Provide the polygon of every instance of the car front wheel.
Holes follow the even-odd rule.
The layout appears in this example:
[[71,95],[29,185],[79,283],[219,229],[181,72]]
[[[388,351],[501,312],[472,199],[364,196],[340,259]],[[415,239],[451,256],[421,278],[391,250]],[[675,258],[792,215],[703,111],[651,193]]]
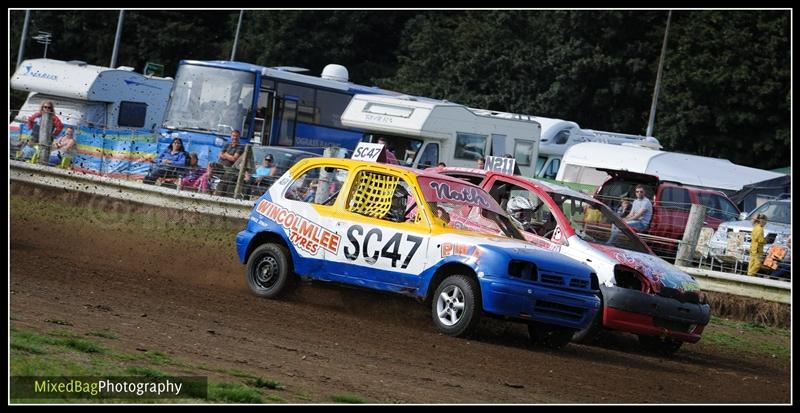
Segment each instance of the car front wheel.
[[479,293],[476,281],[464,275],[451,275],[443,280],[437,288],[432,300],[432,316],[434,324],[438,330],[445,334],[453,336],[463,336],[473,332],[480,319],[480,311]]
[[255,249],[249,258],[245,274],[248,285],[253,293],[258,296],[266,298],[276,298],[288,290],[293,284],[293,274],[290,262],[289,253],[285,247],[276,243],[268,243],[262,245]]
[[664,338],[656,337],[655,336],[639,335],[639,340],[640,344],[646,351],[669,356],[672,355],[679,350],[683,343],[682,341],[673,339],[668,337]]

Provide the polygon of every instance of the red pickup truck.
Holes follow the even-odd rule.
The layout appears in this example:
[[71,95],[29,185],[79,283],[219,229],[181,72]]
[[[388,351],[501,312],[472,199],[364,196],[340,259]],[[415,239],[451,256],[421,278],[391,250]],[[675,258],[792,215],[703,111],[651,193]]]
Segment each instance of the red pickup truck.
[[635,187],[640,184],[645,187],[646,195],[653,203],[653,213],[649,228],[641,234],[643,239],[660,257],[674,257],[677,243],[659,238],[680,240],[683,236],[692,204],[702,204],[708,208],[703,226],[715,229],[723,222],[739,219],[740,212],[733,202],[722,192],[714,190],[683,185],[679,183],[661,180],[656,176],[625,171],[602,169],[611,176],[596,190],[594,196],[616,211],[623,199],[633,200]]

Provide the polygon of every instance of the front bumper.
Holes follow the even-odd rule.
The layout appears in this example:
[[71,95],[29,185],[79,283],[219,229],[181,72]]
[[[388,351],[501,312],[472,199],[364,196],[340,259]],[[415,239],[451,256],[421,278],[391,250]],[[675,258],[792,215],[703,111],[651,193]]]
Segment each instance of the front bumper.
[[507,278],[486,276],[479,279],[482,294],[484,311],[494,314],[520,320],[536,321],[569,328],[580,329],[587,327],[600,307],[600,299],[596,294],[592,294],[590,290],[584,293],[559,289]]
[[645,335],[667,337],[692,343],[699,341],[704,327],[710,321],[710,306],[706,304],[698,304],[681,302],[676,299],[647,294],[640,291],[614,287],[600,286],[605,301],[603,311],[603,325],[607,328]]

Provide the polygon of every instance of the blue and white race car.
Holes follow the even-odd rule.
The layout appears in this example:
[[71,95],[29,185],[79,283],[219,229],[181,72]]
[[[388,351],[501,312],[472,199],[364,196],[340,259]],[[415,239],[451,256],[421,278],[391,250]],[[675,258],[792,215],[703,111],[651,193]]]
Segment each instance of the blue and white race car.
[[246,264],[246,280],[254,294],[269,298],[278,297],[299,278],[336,282],[413,296],[431,303],[433,321],[438,330],[448,335],[459,336],[471,333],[484,313],[527,323],[533,340],[552,347],[560,347],[568,343],[573,332],[587,327],[600,307],[597,278],[588,265],[529,244],[489,194],[478,187],[452,177],[387,164],[328,158],[308,158],[297,163],[272,185],[256,203],[246,228],[237,235],[237,250],[241,262]]

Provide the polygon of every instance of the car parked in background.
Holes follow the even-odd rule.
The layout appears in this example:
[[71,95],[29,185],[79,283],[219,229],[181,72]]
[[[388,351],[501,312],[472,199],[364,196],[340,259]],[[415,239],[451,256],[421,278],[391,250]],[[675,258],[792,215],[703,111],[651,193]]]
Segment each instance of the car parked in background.
[[[742,214],[741,220],[722,223],[708,242],[709,252],[712,257],[726,255],[727,238],[730,233],[744,233],[741,253],[736,255],[746,265],[749,261],[750,245],[753,225],[752,221],[755,216],[763,213],[767,218],[767,223],[764,229],[765,245],[764,250],[765,254],[772,245],[786,246],[788,238],[791,234],[791,199],[769,200],[748,214]],[[787,256],[783,261],[788,261],[791,256]],[[786,249],[789,254],[792,249]]]
[[260,297],[273,298],[279,296],[299,277],[346,284],[408,295],[430,303],[434,325],[444,334],[456,336],[466,335],[475,328],[483,313],[526,323],[532,340],[554,348],[567,344],[575,331],[588,327],[600,307],[596,276],[589,265],[529,244],[500,207],[480,188],[454,178],[400,166],[332,158],[309,158],[296,163],[256,202],[245,229],[236,236],[237,252],[242,263],[246,264],[245,277],[252,292]]
[[652,175],[623,171],[602,169],[611,176],[597,188],[595,196],[613,210],[617,209],[623,199],[633,200],[635,187],[640,184],[645,187],[646,195],[652,202],[653,210],[651,221],[647,230],[642,232],[642,238],[660,257],[674,257],[677,243],[660,241],[657,237],[679,240],[683,237],[692,204],[706,205],[707,210],[703,225],[716,230],[721,223],[738,219],[740,212],[733,202],[721,191],[683,185],[675,182],[663,181]]
[[[710,308],[705,295],[694,278],[655,255],[639,237],[609,208],[594,198],[562,186],[520,176],[477,169],[445,167],[431,169],[436,172],[478,184],[506,209],[524,231],[528,240],[539,246],[587,263],[597,274],[603,307],[591,326],[576,333],[573,339],[583,342],[590,341],[605,328],[637,334],[643,347],[669,354],[678,350],[684,342],[697,342],[710,318]],[[620,231],[614,238],[610,237],[613,225]]]

